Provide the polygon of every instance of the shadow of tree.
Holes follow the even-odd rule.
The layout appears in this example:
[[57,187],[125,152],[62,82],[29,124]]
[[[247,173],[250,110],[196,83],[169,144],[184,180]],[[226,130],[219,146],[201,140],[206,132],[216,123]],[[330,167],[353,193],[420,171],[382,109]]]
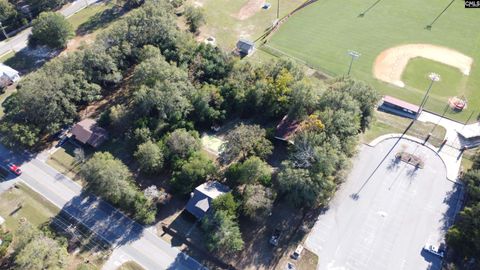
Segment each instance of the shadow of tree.
[[81,195],[75,197],[64,205],[59,214],[54,219],[70,220],[70,222],[75,222],[95,233],[98,238],[112,246],[118,246],[127,244],[140,238],[143,233],[144,227],[123,214],[106,202],[92,195],[83,192]]
[[115,5],[111,8],[97,14],[93,16],[86,22],[80,25],[76,31],[76,35],[82,36],[94,32],[95,30],[103,28],[110,23],[125,14],[127,10],[120,6]]

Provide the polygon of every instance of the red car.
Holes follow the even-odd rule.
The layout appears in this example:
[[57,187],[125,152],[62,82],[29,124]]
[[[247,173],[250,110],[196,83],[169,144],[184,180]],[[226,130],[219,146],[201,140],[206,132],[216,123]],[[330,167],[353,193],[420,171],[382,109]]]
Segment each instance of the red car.
[[22,171],[21,171],[20,167],[19,167],[16,165],[12,163],[9,163],[7,166],[9,170],[13,173],[18,176],[21,175]]

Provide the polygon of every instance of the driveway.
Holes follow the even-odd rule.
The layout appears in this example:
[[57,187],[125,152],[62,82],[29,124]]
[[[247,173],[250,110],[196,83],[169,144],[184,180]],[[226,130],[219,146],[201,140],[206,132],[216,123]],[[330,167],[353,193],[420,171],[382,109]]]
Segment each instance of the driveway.
[[[422,248],[426,243],[438,246],[443,241],[446,230],[453,220],[458,204],[461,188],[454,182],[447,180],[445,165],[436,152],[416,142],[404,139],[390,138],[379,143],[374,147],[362,146],[360,153],[353,161],[354,166],[348,178],[330,203],[330,208],[318,220],[306,241],[306,246],[319,256],[318,270],[339,270],[354,269],[363,270],[406,269],[411,270],[422,269],[441,269],[441,259],[423,251]],[[417,170],[412,166],[403,162],[394,162],[397,151],[406,151],[423,158],[426,167]]]
[[97,234],[101,238],[113,246],[117,250],[146,269],[156,270],[163,269],[203,269],[202,265],[173,247],[168,243],[156,236],[152,228],[147,228],[135,222],[117,210],[109,204],[90,194],[82,193],[82,187],[38,159],[28,159],[24,156],[13,153],[0,145],[0,159],[5,163],[11,161],[21,165],[23,172],[21,176],[4,182],[4,186],[16,181],[22,181],[55,205]]

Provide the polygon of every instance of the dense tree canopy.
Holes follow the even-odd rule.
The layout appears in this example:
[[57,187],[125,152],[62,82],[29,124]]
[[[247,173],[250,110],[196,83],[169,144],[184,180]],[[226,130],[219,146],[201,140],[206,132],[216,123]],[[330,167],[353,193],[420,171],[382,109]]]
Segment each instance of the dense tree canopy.
[[68,40],[74,36],[72,25],[66,20],[64,16],[58,13],[52,12],[44,12],[37,18],[32,22],[32,33],[29,38],[29,45],[32,46],[45,45],[52,48],[62,48],[66,47]]
[[187,160],[182,162],[178,165],[178,169],[174,171],[171,183],[173,187],[179,194],[184,195],[188,194],[193,191],[195,187],[204,182],[208,180],[209,177],[216,173],[216,169],[214,163],[203,154],[201,153],[196,153]]
[[229,254],[243,249],[244,244],[237,220],[237,212],[238,206],[231,193],[227,193],[227,194],[220,196],[213,200],[212,205],[212,209],[202,221],[202,227],[206,233],[207,246],[210,251],[220,251],[225,254]]
[[23,222],[15,233],[16,238],[15,245],[16,250],[15,259],[15,264],[18,269],[51,269],[58,270],[67,268],[68,252],[67,254],[66,246],[62,245],[57,241],[47,236],[41,231],[34,227],[28,222]]
[[148,174],[152,174],[159,173],[163,166],[164,160],[164,156],[162,150],[164,149],[157,144],[151,141],[146,141],[148,142],[143,143],[138,146],[137,150],[134,154],[137,161],[142,172]]
[[47,269],[58,270],[67,268],[67,264],[68,254],[65,246],[62,246],[55,240],[45,236],[41,236],[30,241],[25,247],[21,249],[15,257],[15,263],[19,269]]
[[242,211],[244,215],[254,220],[261,220],[267,217],[271,212],[276,195],[272,189],[258,184],[252,184],[246,186],[243,192],[242,197]]
[[265,158],[271,154],[273,147],[271,142],[266,137],[266,131],[257,125],[248,125],[240,124],[230,131],[225,138],[224,150],[222,154],[225,161],[232,161],[238,158],[244,160],[250,156],[257,156],[261,158]]
[[226,174],[228,180],[235,184],[247,184],[260,183],[264,185],[270,185],[271,181],[271,175],[272,171],[268,164],[259,158],[254,156],[241,163],[235,163],[230,166],[227,171]]
[[133,214],[136,219],[144,223],[150,223],[154,221],[156,209],[152,202],[146,199],[143,193],[135,186],[130,172],[126,166],[119,160],[115,158],[109,153],[96,152],[81,168],[80,174],[87,182],[87,189],[93,192],[125,210]]
[[165,143],[168,150],[169,155],[172,160],[180,159],[181,160],[189,158],[192,154],[200,150],[200,146],[201,147],[198,133],[195,131],[190,131],[190,132],[185,129],[176,129],[171,133],[166,136]]
[[476,269],[480,267],[480,176],[479,159],[480,153],[478,152],[474,158],[474,163],[471,169],[466,172],[462,179],[465,185],[465,196],[466,200],[464,208],[458,215],[454,224],[448,231],[446,236],[447,244],[453,249],[454,261],[461,269]]
[[185,12],[184,12],[187,24],[188,24],[189,28],[192,33],[197,33],[197,32],[201,26],[205,23],[205,17],[203,12],[204,11],[199,8],[193,7],[194,6],[189,6],[185,8]]

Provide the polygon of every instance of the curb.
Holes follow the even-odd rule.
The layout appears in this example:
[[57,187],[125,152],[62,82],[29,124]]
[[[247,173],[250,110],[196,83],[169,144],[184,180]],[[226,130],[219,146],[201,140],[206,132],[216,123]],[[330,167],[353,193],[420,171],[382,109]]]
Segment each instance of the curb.
[[407,135],[405,135],[397,133],[391,133],[393,134],[388,134],[380,136],[375,139],[369,143],[366,144],[367,146],[374,147],[381,142],[385,140],[392,139],[399,139],[399,140],[403,139],[417,143],[427,147],[430,150],[436,154],[440,159],[445,167],[447,181],[448,180],[458,184],[459,182],[458,180],[457,182],[458,176],[458,172],[455,177],[456,178],[449,177],[449,168],[446,163],[444,159],[439,153],[439,148],[436,147],[427,142],[424,145],[424,141],[415,137]]

